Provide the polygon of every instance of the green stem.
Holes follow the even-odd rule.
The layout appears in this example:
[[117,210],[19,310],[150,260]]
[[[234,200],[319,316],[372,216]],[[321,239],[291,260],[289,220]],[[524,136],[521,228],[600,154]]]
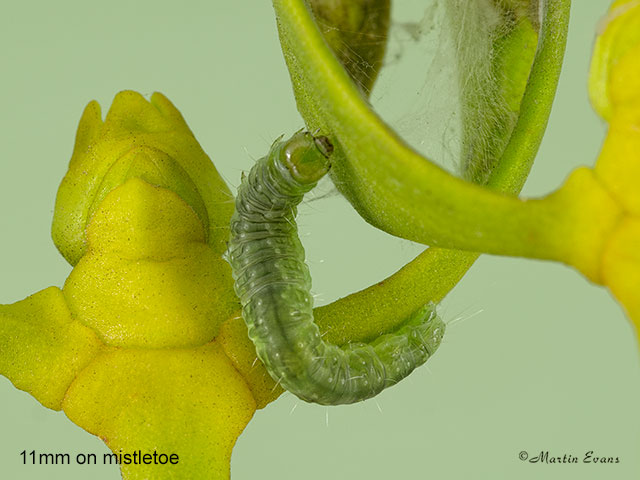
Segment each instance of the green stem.
[[[507,234],[510,244],[521,242],[531,246],[530,238],[545,238],[552,243],[556,237],[547,235],[550,225],[528,220],[529,211],[554,210],[548,206],[520,207],[524,202],[492,193],[449,176],[407,148],[364,103],[343,71],[314,32],[313,24],[302,2],[295,0],[273,0],[278,15],[282,45],[291,73],[299,108],[309,128],[323,127],[327,132],[333,132],[338,139],[337,166],[334,179],[359,210],[374,216],[384,225],[392,224],[396,208],[386,217],[383,209],[375,210],[389,192],[364,203],[356,201],[371,180],[388,188],[387,173],[397,171],[403,181],[417,176],[415,168],[421,171],[420,179],[428,184],[424,191],[418,184],[417,191],[434,197],[403,204],[404,200],[394,202],[406,209],[423,205],[417,213],[421,215],[439,200],[445,206],[437,208],[449,225],[457,223],[447,216],[458,213],[461,206],[472,209],[463,215],[463,220],[493,214],[491,221],[484,220],[492,234],[500,240],[504,235],[502,222],[506,219],[512,226]],[[429,248],[391,277],[360,292],[355,293],[314,311],[316,321],[331,342],[342,344],[349,341],[367,341],[383,332],[391,331],[412,312],[428,301],[439,302],[458,282],[478,257],[477,253],[436,248]],[[566,0],[552,1],[548,4],[541,27],[539,44],[520,108],[521,113],[504,153],[488,183],[495,190],[514,193],[520,190],[529,172],[545,128],[560,70],[566,37],[570,1]],[[488,236],[463,235],[467,249],[474,240],[477,247],[486,246]],[[528,232],[520,231],[511,214],[538,228]],[[465,194],[466,200],[451,206],[449,199],[455,199],[461,190]],[[558,210],[554,216],[556,225],[563,225],[562,210]],[[443,192],[436,186],[443,178],[451,190]],[[354,312],[359,312],[358,317],[366,318],[366,323],[353,320]],[[476,197],[482,197],[481,207],[474,212]],[[403,187],[398,185],[390,192],[401,194]],[[538,246],[537,254],[543,254],[547,248]],[[492,249],[501,249],[501,241],[492,245]],[[386,148],[378,154],[379,142]],[[374,148],[366,148],[369,142],[375,143]],[[496,208],[485,203],[494,201]],[[435,171],[436,179],[428,178]]]
[[[477,253],[436,248],[429,248],[391,277],[360,292],[355,293],[314,311],[316,321],[322,330],[328,332],[327,338],[335,343],[341,344],[347,341],[369,341],[371,337],[393,330],[413,311],[429,301],[439,302],[460,280],[477,257]],[[542,255],[550,249],[561,253],[565,262],[575,266],[592,281],[601,281],[601,259],[608,240],[621,218],[621,212],[615,201],[600,187],[591,170],[587,169],[577,169],[562,189],[545,199],[526,202],[512,213],[516,216],[528,211],[532,219],[539,218],[539,223],[533,222],[536,228],[520,232],[513,229],[511,222],[519,223],[518,219],[512,219],[507,215],[503,220],[505,227],[511,231],[518,233],[522,245],[531,245],[531,250],[527,253]]]
[[[541,201],[524,201],[494,192],[454,177],[411,149],[373,112],[324,42],[303,0],[274,0],[285,57],[289,66],[301,111],[310,128],[321,128],[323,132],[330,132],[336,147],[332,171],[335,184],[367,221],[391,234],[434,246],[509,255],[564,260],[569,246],[559,238],[558,229],[575,220],[573,213]],[[549,0],[541,33],[541,47],[536,59],[532,78],[525,94],[522,116],[505,152],[505,163],[501,162],[491,184],[512,191],[524,181],[546,124],[544,114],[549,112],[562,61],[570,0]],[[525,111],[537,100],[543,106],[536,106],[532,114]]]
[[348,342],[369,342],[380,335],[394,330],[416,310],[430,301],[439,303],[462,278],[478,257],[477,253],[435,248],[428,248],[411,262],[390,277],[361,291],[314,310],[314,318],[322,332],[326,332],[325,339],[340,346]]
[[[444,3],[448,28],[452,31],[458,75],[458,89],[461,102],[462,126],[461,156],[459,161],[461,177],[472,182],[484,185],[502,155],[515,127],[524,93],[538,46],[540,20],[533,3],[537,4],[537,0],[518,0],[511,2],[503,0],[477,2],[466,0],[450,0]],[[492,23],[486,19],[498,16],[502,21]]]
[[520,192],[532,167],[547,125],[556,91],[563,61],[567,37],[571,0],[550,0],[547,5],[540,33],[538,47],[525,92],[520,105],[520,114],[508,144],[503,153],[500,163],[493,171],[488,182],[488,186],[500,191],[512,193]]

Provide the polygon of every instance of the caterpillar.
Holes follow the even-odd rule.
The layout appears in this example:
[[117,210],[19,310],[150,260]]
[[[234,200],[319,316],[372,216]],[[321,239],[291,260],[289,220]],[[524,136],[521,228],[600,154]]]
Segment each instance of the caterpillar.
[[298,132],[286,141],[275,141],[267,156],[258,161],[241,183],[236,200],[236,209],[231,221],[231,233],[227,254],[249,336],[255,345],[257,354],[274,380],[303,400],[324,405],[350,404],[375,396],[384,389],[395,384],[425,362],[439,346],[444,332],[444,322],[436,315],[434,303],[427,304],[412,315],[398,331],[382,336],[370,343],[351,343],[341,347],[324,341],[313,319],[310,272],[305,262],[305,253],[298,236],[295,220],[297,207],[304,197],[329,170],[333,147],[325,136],[316,137],[308,132]]

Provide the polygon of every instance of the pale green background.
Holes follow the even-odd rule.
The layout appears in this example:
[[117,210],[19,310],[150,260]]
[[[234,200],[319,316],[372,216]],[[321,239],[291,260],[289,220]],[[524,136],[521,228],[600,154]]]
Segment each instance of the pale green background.
[[[483,257],[444,303],[443,314],[447,321],[462,315],[466,320],[452,325],[437,356],[405,382],[372,400],[355,406],[331,408],[307,405],[288,394],[256,415],[238,441],[232,461],[232,479],[387,479],[391,478],[594,479],[638,478],[640,445],[640,374],[636,341],[624,314],[606,291],[592,285],[571,269],[555,264],[518,259]],[[280,51],[270,2],[254,0],[170,2],[91,1],[17,2],[3,5],[0,23],[2,62],[0,81],[0,219],[0,303],[11,303],[48,286],[62,284],[70,269],[51,244],[50,226],[56,190],[70,156],[77,123],[87,101],[98,99],[105,113],[116,91],[164,92],[183,113],[199,141],[232,186],[280,133],[291,133],[301,126]],[[383,234],[363,223],[340,197],[333,196],[304,207],[300,218],[319,302],[328,302],[383,278],[416,254],[421,248]],[[525,194],[540,195],[555,189],[574,166],[593,163],[605,128],[588,107],[585,82],[595,23],[609,3],[604,0],[575,0],[566,64],[549,129]],[[92,466],[24,467],[18,452],[105,452],[103,443],[0,378],[0,477],[10,479],[119,479],[115,467]],[[544,451],[581,456],[587,451],[620,458],[619,465],[534,465],[518,461],[519,451]],[[379,95],[404,95],[388,89]]]

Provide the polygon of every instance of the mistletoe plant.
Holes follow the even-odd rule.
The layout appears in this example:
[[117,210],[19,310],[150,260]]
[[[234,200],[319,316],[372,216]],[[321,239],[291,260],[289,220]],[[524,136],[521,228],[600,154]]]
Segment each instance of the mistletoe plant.
[[[640,193],[640,1],[616,0],[597,40],[589,82],[593,105],[611,127],[596,167],[576,169],[560,189],[547,197],[530,200],[517,197],[531,168],[547,122],[560,71],[568,26],[570,0],[491,0],[469,3],[472,14],[461,19],[454,14],[464,0],[447,2],[448,15],[460,41],[458,63],[463,120],[462,176],[454,177],[411,149],[375,114],[367,100],[386,48],[379,40],[389,29],[388,0],[273,0],[279,30],[299,109],[308,130],[326,134],[334,148],[330,173],[339,190],[368,222],[391,234],[432,246],[389,279],[313,311],[326,340],[339,345],[371,340],[400,328],[407,317],[426,303],[439,301],[455,286],[480,253],[550,259],[571,265],[592,281],[609,288],[636,325],[640,322]],[[89,104],[81,118],[70,166],[57,194],[52,235],[58,249],[74,268],[62,289],[51,287],[14,304],[0,307],[0,372],[47,407],[64,411],[71,420],[104,440],[114,453],[178,453],[177,464],[122,464],[123,478],[228,478],[232,447],[253,414],[283,393],[259,362],[243,321],[224,257],[234,197],[172,103],[158,92],[148,101],[134,91],[118,93],[104,121],[96,101]]]

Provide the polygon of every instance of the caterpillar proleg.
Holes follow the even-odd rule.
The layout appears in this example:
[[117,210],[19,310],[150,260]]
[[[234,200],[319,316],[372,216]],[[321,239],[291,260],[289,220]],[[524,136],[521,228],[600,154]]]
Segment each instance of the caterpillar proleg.
[[288,140],[275,143],[267,156],[259,160],[239,187],[235,212],[232,218],[228,257],[232,268],[236,292],[241,302],[249,336],[255,345],[258,356],[276,382],[305,401],[328,405],[354,403],[374,396],[384,389],[395,384],[425,362],[438,348],[444,332],[444,323],[436,314],[434,304],[429,304],[413,314],[398,331],[381,336],[371,343],[352,343],[342,347],[324,341],[313,319],[313,302],[310,292],[311,280],[303,248],[298,236],[295,220],[297,208],[302,199],[328,171],[332,146],[326,137],[315,137],[307,132],[298,132]]

